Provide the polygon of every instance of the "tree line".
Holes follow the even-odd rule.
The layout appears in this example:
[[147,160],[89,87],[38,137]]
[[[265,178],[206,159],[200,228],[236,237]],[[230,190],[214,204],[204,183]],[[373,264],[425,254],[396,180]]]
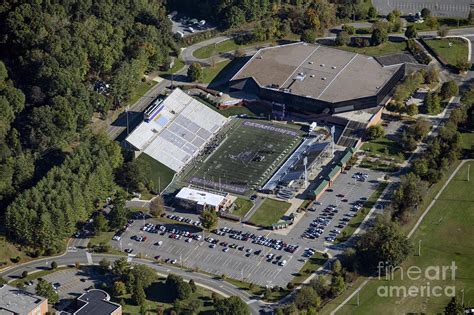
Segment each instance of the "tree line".
[[77,224],[86,220],[97,207],[100,202],[113,195],[117,188],[114,179],[114,172],[122,163],[121,149],[117,143],[110,140],[104,135],[89,136],[74,150],[74,154],[70,154],[60,166],[53,167],[35,186],[22,192],[7,208],[5,214],[5,224],[7,235],[13,242],[37,249],[37,254],[51,254],[59,251],[63,245],[63,240],[71,235],[77,228]]
[[167,62],[169,54],[175,47],[172,36],[171,27],[163,1],[139,0],[126,1],[122,0],[104,2],[96,1],[3,1],[0,5],[0,63],[0,144],[2,154],[0,158],[0,215],[18,192],[34,185],[55,163],[60,164],[64,158],[64,150],[71,150],[71,144],[80,141],[95,112],[105,116],[108,110],[120,106],[130,98],[144,72],[154,70]]

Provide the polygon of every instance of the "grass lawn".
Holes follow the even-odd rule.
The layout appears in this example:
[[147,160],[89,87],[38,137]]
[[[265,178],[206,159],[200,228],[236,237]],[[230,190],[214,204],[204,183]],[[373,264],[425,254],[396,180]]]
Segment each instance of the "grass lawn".
[[291,205],[290,203],[267,198],[257,209],[250,219],[249,222],[256,225],[265,226],[270,226],[273,224],[278,222],[285,213],[290,207]]
[[203,68],[203,77],[201,81],[204,83],[209,83],[215,79],[219,74],[222,70],[223,71],[226,66],[230,64],[231,60],[226,60],[213,65],[215,66],[207,67]]
[[175,172],[163,164],[157,161],[148,155],[143,153],[137,158],[137,162],[144,170],[145,175],[146,173],[147,180],[151,182],[151,186],[157,191],[162,191],[166,187],[167,187],[172,180]]
[[341,49],[347,51],[373,56],[378,56],[404,52],[403,51],[406,49],[406,44],[404,41],[398,42],[388,41],[378,46],[360,47],[344,46],[334,46],[334,48]]
[[[468,57],[468,48],[467,44],[463,39],[453,38],[445,38],[441,39],[437,39],[425,40],[425,43],[445,62],[451,65],[455,65],[461,60],[465,61]],[[449,42],[453,43],[451,47],[449,47]]]
[[469,133],[465,132],[467,133],[461,133],[462,139],[462,147],[466,152],[466,153],[470,152],[471,154],[474,152],[472,152],[474,148],[474,132]]
[[139,99],[151,88],[158,83],[156,81],[152,81],[144,82],[140,81],[140,82],[129,100],[126,103],[126,105],[133,105]]
[[[225,281],[241,289],[249,292],[253,295],[258,296],[262,296],[264,293],[266,289],[263,287],[243,281],[235,279],[229,278],[225,278]],[[289,291],[285,289],[283,289],[279,291],[272,291],[268,299],[264,299],[265,301],[272,302],[276,302],[278,301],[289,293]]]
[[238,197],[234,203],[235,204],[235,208],[233,212],[233,214],[237,215],[241,217],[244,217],[251,208],[253,205],[252,201],[245,199],[241,197]]
[[[63,266],[61,267],[57,267],[56,269],[52,270],[53,269],[43,270],[28,274],[27,277],[19,279],[14,280],[9,283],[10,285],[14,286],[20,283],[32,280],[38,279],[58,271],[64,270],[73,269],[73,268],[67,266]],[[52,259],[51,262],[53,261]]]
[[[474,161],[465,164],[455,176],[425,218],[412,238],[413,243],[417,244],[421,240],[421,256],[411,255],[403,265],[405,271],[403,281],[399,272],[395,273],[394,279],[389,281],[381,280],[371,280],[360,294],[360,307],[356,306],[355,298],[339,310],[338,314],[392,314],[421,313],[432,314],[442,312],[450,298],[443,294],[441,297],[423,296],[401,298],[391,297],[381,297],[376,293],[379,286],[425,286],[429,281],[431,288],[438,286],[444,288],[454,285],[457,295],[464,288],[466,305],[474,305],[474,266],[471,261],[474,256],[474,231],[472,227],[474,223],[474,180],[466,181],[468,165],[474,166]],[[447,272],[447,279],[426,280],[424,273],[429,266],[441,267],[451,265],[453,260],[457,267],[455,280],[451,280],[451,272]],[[423,272],[420,280],[410,280],[407,276],[406,271],[409,266],[418,266]]]
[[361,149],[368,152],[373,153],[387,157],[393,157],[398,159],[399,153],[403,153],[400,145],[397,141],[390,139],[386,137],[384,137],[369,141],[364,143]]
[[[166,310],[173,307],[173,301],[171,301],[167,295],[166,287],[164,283],[165,279],[161,277],[160,281],[154,283],[145,290],[146,296],[145,304],[148,312],[155,314],[159,306]],[[199,311],[200,314],[205,314],[212,313],[214,308],[211,296],[212,292],[211,291],[198,286],[196,292],[191,294],[189,298],[183,301],[184,305],[193,300],[197,300],[201,301],[203,306]],[[130,294],[128,294],[117,298],[113,298],[113,301],[119,303],[122,301],[124,302],[123,313],[126,314],[140,314],[140,306],[134,305]]]
[[160,70],[159,75],[166,75],[173,74],[177,72],[183,68],[185,64],[184,63],[180,58],[175,58],[175,62],[173,67],[170,69],[165,71],[161,71]]
[[296,286],[301,284],[314,272],[324,265],[327,260],[328,259],[323,256],[323,253],[317,252],[314,255],[308,259],[301,269],[295,276],[291,282],[292,284]]
[[347,226],[343,229],[341,234],[335,239],[335,244],[346,241],[354,232],[357,229],[376,202],[381,195],[384,189],[387,187],[388,183],[382,181],[379,185],[375,191],[365,203],[363,207],[357,213],[357,215],[350,220]]
[[246,44],[240,45],[236,43],[234,39],[229,39],[219,43],[206,46],[202,47],[198,49],[193,52],[193,56],[200,59],[205,59],[209,58],[214,55],[221,53],[235,51],[236,49],[243,48],[260,45],[272,42],[272,40],[265,41],[259,42],[253,42]]
[[15,259],[18,257],[20,258],[19,263],[23,263],[32,259],[26,255],[25,252],[19,250],[16,246],[9,242],[7,240],[5,236],[0,236],[0,269],[4,268],[10,265],[14,264]]

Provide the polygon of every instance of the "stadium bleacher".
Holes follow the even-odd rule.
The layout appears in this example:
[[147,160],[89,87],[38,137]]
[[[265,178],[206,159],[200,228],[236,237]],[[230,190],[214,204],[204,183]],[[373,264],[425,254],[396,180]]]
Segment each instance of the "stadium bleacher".
[[149,114],[150,119],[144,121],[125,139],[131,146],[147,154],[156,160],[178,173],[205,145],[220,129],[228,120],[223,116],[177,88],[164,100],[158,106],[152,105],[154,112]]

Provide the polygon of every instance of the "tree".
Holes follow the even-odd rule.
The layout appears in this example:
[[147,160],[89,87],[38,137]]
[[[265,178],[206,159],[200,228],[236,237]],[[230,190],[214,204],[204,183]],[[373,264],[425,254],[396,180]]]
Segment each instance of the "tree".
[[344,278],[340,275],[337,275],[332,277],[330,289],[332,296],[337,296],[343,292],[345,290],[346,286]]
[[[399,225],[389,219],[378,217],[374,226],[368,229],[367,233],[363,234],[356,244],[357,259],[358,261],[357,265],[360,269],[365,270],[371,273],[377,270],[380,262],[383,262],[387,267],[391,266],[392,267],[398,266],[401,262],[405,260],[408,255],[412,250],[412,245],[400,229]],[[383,276],[385,269],[379,271]]]
[[444,82],[441,88],[440,93],[441,98],[445,100],[457,95],[459,91],[459,89],[455,81],[453,80],[449,80],[451,81]]
[[367,128],[366,132],[366,136],[368,139],[369,140],[373,140],[384,136],[385,132],[384,128],[380,125],[374,125]]
[[40,278],[36,286],[35,290],[37,295],[47,298],[49,303],[54,305],[55,304],[59,301],[59,297],[57,292],[53,288],[52,284],[45,280]]
[[388,37],[386,30],[379,28],[375,28],[372,32],[371,40],[371,44],[374,46],[377,46],[387,41]]
[[153,198],[150,203],[150,208],[149,212],[151,216],[155,217],[159,217],[163,212],[164,214],[164,202],[161,196],[156,196],[158,197]]
[[235,296],[230,296],[232,297],[217,300],[215,304],[215,306],[216,314],[223,315],[248,315],[251,313],[250,312],[246,303],[242,301],[239,297]]
[[413,103],[406,106],[406,111],[407,115],[412,116],[414,116],[418,114],[419,113],[418,106],[415,104]]
[[409,210],[413,210],[417,208],[422,199],[423,194],[427,187],[426,183],[421,180],[421,178],[413,173],[408,173],[408,174],[401,176],[399,187],[395,191],[393,195],[392,204],[394,211],[394,216],[400,216],[405,212]]
[[468,24],[474,24],[474,14],[473,10],[469,10],[471,11],[469,12],[467,20]]
[[427,84],[429,84],[439,82],[439,68],[438,68],[435,66],[430,66],[425,73],[424,77],[426,85]]
[[210,209],[206,209],[200,214],[199,218],[203,228],[208,231],[212,230],[213,229],[217,226],[218,222],[218,218],[217,213],[215,210]]
[[413,25],[409,25],[406,30],[405,32],[405,36],[410,39],[411,38],[416,38],[418,36],[417,33],[416,27]]
[[108,222],[103,213],[101,211],[94,220],[92,224],[92,229],[95,234],[97,234],[101,232],[104,232],[108,230]]
[[409,127],[409,133],[418,141],[420,141],[424,139],[428,134],[431,128],[431,123],[425,119],[418,119],[416,122]]
[[449,29],[447,25],[443,25],[439,26],[437,31],[437,35],[444,38],[445,37],[448,35],[449,31]]
[[113,206],[109,214],[109,224],[112,229],[119,229],[124,227],[127,223],[128,210],[125,206],[125,199],[121,197],[116,197],[113,202]]
[[422,18],[425,19],[431,16],[431,11],[427,8],[423,8],[420,13],[421,13]]
[[108,271],[110,268],[110,262],[105,258],[104,258],[99,261],[99,267],[104,271]]
[[189,284],[190,287],[192,292],[195,293],[197,291],[197,287],[193,279],[190,279]]
[[458,301],[456,297],[452,297],[450,301],[445,308],[444,313],[446,315],[461,315],[465,314],[464,306]]
[[126,258],[121,258],[119,259],[114,261],[112,267],[112,273],[117,276],[121,278],[123,278],[129,274],[131,269],[131,266],[129,262],[128,263]]
[[441,110],[441,103],[440,99],[436,93],[429,92],[425,95],[424,102],[424,106],[426,113],[435,115],[439,113]]
[[121,296],[126,294],[127,292],[125,283],[121,281],[115,281],[113,285],[113,294],[116,296]]
[[313,288],[308,286],[304,286],[297,292],[295,298],[294,297],[294,302],[297,308],[301,310],[307,309],[311,307],[315,307],[317,308],[320,306],[321,300],[314,289]]
[[373,19],[377,18],[378,14],[377,9],[373,6],[371,6],[368,11],[368,15],[369,19]]
[[24,270],[21,275],[21,279],[22,277],[23,279],[27,277],[28,275],[28,271]]
[[308,43],[314,43],[316,40],[316,34],[314,30],[307,29],[302,33],[301,37],[301,41]]
[[467,60],[463,59],[459,59],[455,66],[457,70],[461,73],[461,72],[465,72],[469,70],[471,67],[471,65]]
[[167,291],[170,297],[173,301],[178,300],[184,300],[188,298],[191,294],[192,290],[190,284],[184,281],[182,277],[173,274],[169,274],[167,278],[165,283]]
[[332,267],[332,272],[337,275],[340,274],[341,274],[342,268],[341,262],[337,259],[333,262]]
[[53,270],[57,269],[58,265],[56,262],[57,261],[53,261],[51,264],[51,270]]
[[350,43],[350,38],[347,32],[343,31],[342,31],[338,33],[337,33],[335,41],[335,43],[337,46],[341,46],[346,45]]
[[426,19],[424,23],[431,29],[435,29],[438,25],[438,21],[437,18],[433,16],[430,16],[427,18]]
[[192,63],[189,67],[187,73],[187,74],[191,81],[195,82],[197,81],[201,81],[203,77],[203,71],[202,66],[198,63]]
[[357,29],[353,26],[348,24],[344,24],[342,27],[342,31],[348,32],[346,33],[350,35],[351,35],[355,34],[356,30]]
[[138,305],[142,305],[144,304],[146,299],[146,295],[142,284],[140,279],[136,279],[132,289],[132,295],[131,297],[135,304]]

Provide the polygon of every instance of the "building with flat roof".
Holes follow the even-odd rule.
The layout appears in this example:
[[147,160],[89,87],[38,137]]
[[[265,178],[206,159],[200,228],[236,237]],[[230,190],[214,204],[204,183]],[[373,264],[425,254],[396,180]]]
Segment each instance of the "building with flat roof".
[[97,289],[91,289],[77,298],[73,305],[68,307],[69,312],[60,312],[64,315],[68,314],[77,315],[122,315],[122,308],[120,304],[114,303],[110,301],[110,297],[108,293],[104,291]]
[[258,51],[234,76],[230,82],[230,89],[234,91],[243,90],[256,94],[260,97],[277,103],[284,104],[293,111],[304,113],[337,113],[372,107],[379,105],[405,73],[404,63],[385,65],[373,57],[345,51],[320,45],[316,45],[299,42],[291,44],[265,48]]
[[198,212],[200,212],[207,208],[210,208],[216,211],[225,210],[231,205],[231,201],[228,197],[228,193],[215,193],[197,189],[189,187],[183,187],[175,197],[183,206],[195,208]]
[[42,315],[47,313],[48,309],[48,299],[35,295],[19,289],[15,287],[7,285],[0,285],[0,314],[4,315],[10,314],[33,315]]

